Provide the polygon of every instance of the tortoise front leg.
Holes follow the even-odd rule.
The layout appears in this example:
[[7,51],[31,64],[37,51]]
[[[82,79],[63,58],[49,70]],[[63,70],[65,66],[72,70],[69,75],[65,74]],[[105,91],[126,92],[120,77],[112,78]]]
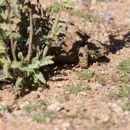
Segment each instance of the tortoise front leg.
[[80,47],[79,50],[79,55],[78,53],[79,59],[79,66],[84,69],[87,68],[88,68],[88,50],[87,46],[83,46],[85,47]]

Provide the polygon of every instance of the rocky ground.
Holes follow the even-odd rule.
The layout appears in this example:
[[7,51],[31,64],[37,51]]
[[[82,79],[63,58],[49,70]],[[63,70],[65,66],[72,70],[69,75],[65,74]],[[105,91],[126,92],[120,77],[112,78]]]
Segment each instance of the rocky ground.
[[[129,58],[130,50],[129,34],[130,28],[130,0],[103,0],[94,5],[90,5],[90,3],[86,0],[70,0],[75,3],[75,10],[79,10],[74,12],[69,13],[65,12],[62,13],[61,19],[68,22],[72,22],[82,30],[88,33],[93,39],[97,39],[101,41],[107,41],[107,47],[110,53],[105,57],[96,62],[90,64],[89,70],[83,70],[79,67],[67,65],[60,70],[56,70],[53,76],[49,78],[48,83],[50,87],[48,89],[42,86],[38,87],[34,87],[31,91],[27,90],[23,91],[22,96],[17,98],[14,103],[14,97],[15,93],[10,85],[5,85],[1,84],[0,93],[0,130],[130,130],[130,106],[126,105],[129,103],[129,93],[126,93],[125,89],[121,90],[119,86],[120,80],[118,71],[117,67],[119,63],[125,59]],[[50,4],[49,0],[41,0],[41,4]]]

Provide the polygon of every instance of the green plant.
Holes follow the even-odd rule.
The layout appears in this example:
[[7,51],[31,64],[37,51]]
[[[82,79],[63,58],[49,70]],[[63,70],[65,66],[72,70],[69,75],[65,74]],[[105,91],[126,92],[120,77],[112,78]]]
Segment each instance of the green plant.
[[75,93],[75,94],[83,91],[87,91],[90,90],[90,87],[85,85],[86,84],[80,83],[75,84],[77,85],[72,84],[67,86],[66,90],[70,93]]
[[130,72],[130,58],[125,59],[127,60],[123,60],[122,63],[121,61],[117,67],[118,68],[119,80],[119,84],[123,83],[126,84],[127,83],[129,79],[128,76]]
[[0,110],[7,111],[8,111],[9,107],[8,105],[2,104],[0,101]]
[[119,96],[122,97],[128,97],[128,96],[130,93],[130,85],[127,85],[123,83],[121,84],[119,84],[119,89],[120,91]]
[[117,84],[119,88],[119,92],[118,93],[110,92],[109,91],[108,97],[111,99],[116,99],[129,97],[130,91],[130,85],[123,83],[119,83]]
[[48,123],[52,121],[54,117],[55,116],[51,113],[37,113],[32,116],[33,120],[39,123]]
[[123,110],[126,111],[130,111],[130,103],[129,102],[127,103],[123,106]]
[[83,80],[96,81],[97,81],[101,84],[105,85],[106,84],[106,80],[105,76],[101,75],[99,75],[95,74],[92,70],[86,69],[84,69],[79,72],[77,72],[78,79]]
[[41,110],[45,109],[46,107],[42,102],[39,102],[35,103],[31,103],[27,105],[22,108],[23,110],[29,112]]
[[81,80],[89,80],[93,78],[94,74],[94,72],[88,69],[84,69],[79,72],[77,72],[78,78]]
[[127,59],[119,63],[118,68],[118,70],[126,73],[130,73],[130,58],[127,58]]
[[97,18],[91,14],[90,13],[78,10],[72,10],[71,9],[70,14],[76,16],[83,18],[87,20],[95,20]]
[[123,62],[120,62],[118,66],[117,65],[118,69],[119,79],[118,84],[120,91],[120,95],[119,93],[120,97],[128,97],[128,96],[130,92],[130,88],[128,75],[130,72],[130,58],[126,58],[128,59],[121,61]]
[[[69,8],[68,3],[63,2],[56,4],[59,8],[56,18],[52,22],[52,12],[48,9],[43,9],[40,5],[40,3],[33,3],[29,0],[12,0],[14,1],[6,0],[1,0],[0,3],[0,66],[3,70],[2,76],[1,74],[0,77],[0,81],[10,80],[13,84],[15,88],[20,87],[28,87],[32,85],[33,84],[42,84],[40,83],[46,84],[46,81],[40,69],[42,67],[49,66],[47,65],[53,64],[53,59],[52,61],[53,56],[49,56],[48,53],[49,48],[51,45],[54,37],[58,35],[59,33],[58,25],[61,12],[62,12],[63,8]],[[54,6],[51,7],[54,8]]]
[[106,85],[107,81],[106,77],[104,76],[106,75],[100,75],[102,74],[98,75],[95,75],[93,79],[95,80],[93,81],[98,81],[100,84],[105,85]]

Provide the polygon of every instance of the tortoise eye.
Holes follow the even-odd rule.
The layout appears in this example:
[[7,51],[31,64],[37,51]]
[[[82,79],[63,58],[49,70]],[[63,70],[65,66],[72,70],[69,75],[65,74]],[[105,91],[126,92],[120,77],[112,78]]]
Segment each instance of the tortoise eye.
[[96,53],[99,53],[99,50],[96,50]]
[[83,54],[81,53],[79,53],[79,56],[83,57]]

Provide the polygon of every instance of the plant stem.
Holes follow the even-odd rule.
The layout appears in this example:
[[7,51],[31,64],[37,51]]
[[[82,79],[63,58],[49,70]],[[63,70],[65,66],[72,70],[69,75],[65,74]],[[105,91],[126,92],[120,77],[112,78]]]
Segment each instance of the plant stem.
[[[6,1],[8,8],[8,12],[7,17],[8,15],[7,20],[8,24],[9,22],[10,28],[10,35],[12,33],[11,22],[10,14],[11,10],[11,7],[8,1],[6,0]],[[18,61],[17,60],[15,52],[14,44],[13,39],[11,36],[10,38],[11,50],[14,61]],[[9,41],[8,38],[7,41]]]
[[28,63],[29,61],[30,63],[30,59],[32,54],[32,49],[33,35],[33,20],[32,9],[30,7],[29,9],[30,23],[30,28],[29,41],[28,53],[26,58]]
[[15,51],[16,49],[14,47],[14,43],[12,38],[10,38],[11,46],[12,55],[15,62],[16,60],[17,62],[16,54],[15,56]]
[[[59,21],[60,16],[63,8],[63,6],[61,5],[58,13],[55,21],[52,27],[52,29],[51,33],[49,37],[52,39],[54,35],[55,31],[56,28]],[[51,43],[50,41],[49,45],[46,45],[43,52],[43,57],[45,57],[47,55],[49,48],[51,44]]]

